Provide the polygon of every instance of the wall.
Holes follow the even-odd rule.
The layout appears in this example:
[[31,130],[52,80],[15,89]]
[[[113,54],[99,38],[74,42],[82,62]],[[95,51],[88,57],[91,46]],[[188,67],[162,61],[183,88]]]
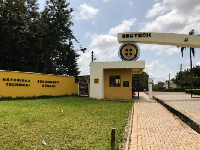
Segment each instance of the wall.
[[[104,98],[103,87],[104,89],[103,84],[104,79],[103,74],[103,68],[104,64],[103,63],[93,62],[91,63],[90,64],[90,85],[89,89],[90,87],[90,91],[89,95],[91,99],[92,98],[103,99]],[[98,83],[94,83],[94,80],[97,79],[100,81]]]
[[[132,99],[132,73],[131,69],[105,69],[104,72],[104,98],[107,99]],[[112,75],[119,75],[121,79],[121,86],[119,87],[109,87],[109,76],[111,76]],[[129,81],[129,87],[123,87],[123,81]]]
[[33,73],[20,72],[16,72],[6,71],[0,70],[0,98],[3,97],[10,97],[14,98],[19,97],[25,97],[46,96],[55,96],[68,95],[77,94],[78,92],[78,84],[75,83],[75,78],[73,77],[65,76],[49,75]]

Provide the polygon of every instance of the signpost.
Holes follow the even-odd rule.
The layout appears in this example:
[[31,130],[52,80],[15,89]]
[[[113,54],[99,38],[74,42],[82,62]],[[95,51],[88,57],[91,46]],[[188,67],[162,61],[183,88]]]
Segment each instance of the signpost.
[[118,42],[120,43],[131,42],[149,44],[167,45],[168,45],[184,47],[200,48],[200,36],[196,35],[177,34],[173,33],[163,33],[145,32],[128,32],[126,33],[118,33]]

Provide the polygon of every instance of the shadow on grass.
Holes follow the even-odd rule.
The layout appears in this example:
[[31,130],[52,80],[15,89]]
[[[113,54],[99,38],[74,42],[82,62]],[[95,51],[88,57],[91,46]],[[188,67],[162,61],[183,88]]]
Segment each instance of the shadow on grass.
[[0,101],[10,101],[25,100],[31,100],[46,99],[59,98],[71,96],[78,97],[78,95],[74,95],[76,94],[72,95],[62,95],[58,96],[44,95],[40,96],[26,97],[18,97],[14,98],[10,97],[2,97],[1,96]]

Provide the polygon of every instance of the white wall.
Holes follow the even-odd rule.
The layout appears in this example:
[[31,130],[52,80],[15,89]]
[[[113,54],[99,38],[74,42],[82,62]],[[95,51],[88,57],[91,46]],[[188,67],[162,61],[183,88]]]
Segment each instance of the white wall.
[[[92,98],[103,99],[104,97],[104,87],[103,84],[104,86],[103,82],[104,84],[103,72],[103,68],[101,63],[96,63],[92,62],[94,63],[90,63],[90,98]],[[94,83],[94,79],[99,79],[99,83],[97,84]]]

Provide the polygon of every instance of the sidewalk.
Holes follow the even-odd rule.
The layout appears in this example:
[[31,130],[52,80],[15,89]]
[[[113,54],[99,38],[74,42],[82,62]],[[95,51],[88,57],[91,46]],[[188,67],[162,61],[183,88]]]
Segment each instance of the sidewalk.
[[153,149],[158,150],[200,150],[200,134],[199,134],[194,131],[189,127],[183,123],[160,104],[153,100],[149,100],[147,95],[144,93],[140,93],[140,99],[135,101],[134,108],[134,114],[132,132],[131,136],[130,149],[133,150],[149,150]]
[[191,98],[191,95],[183,92],[153,92],[153,96],[163,101],[164,103],[177,110],[195,122],[200,126],[200,98]]

